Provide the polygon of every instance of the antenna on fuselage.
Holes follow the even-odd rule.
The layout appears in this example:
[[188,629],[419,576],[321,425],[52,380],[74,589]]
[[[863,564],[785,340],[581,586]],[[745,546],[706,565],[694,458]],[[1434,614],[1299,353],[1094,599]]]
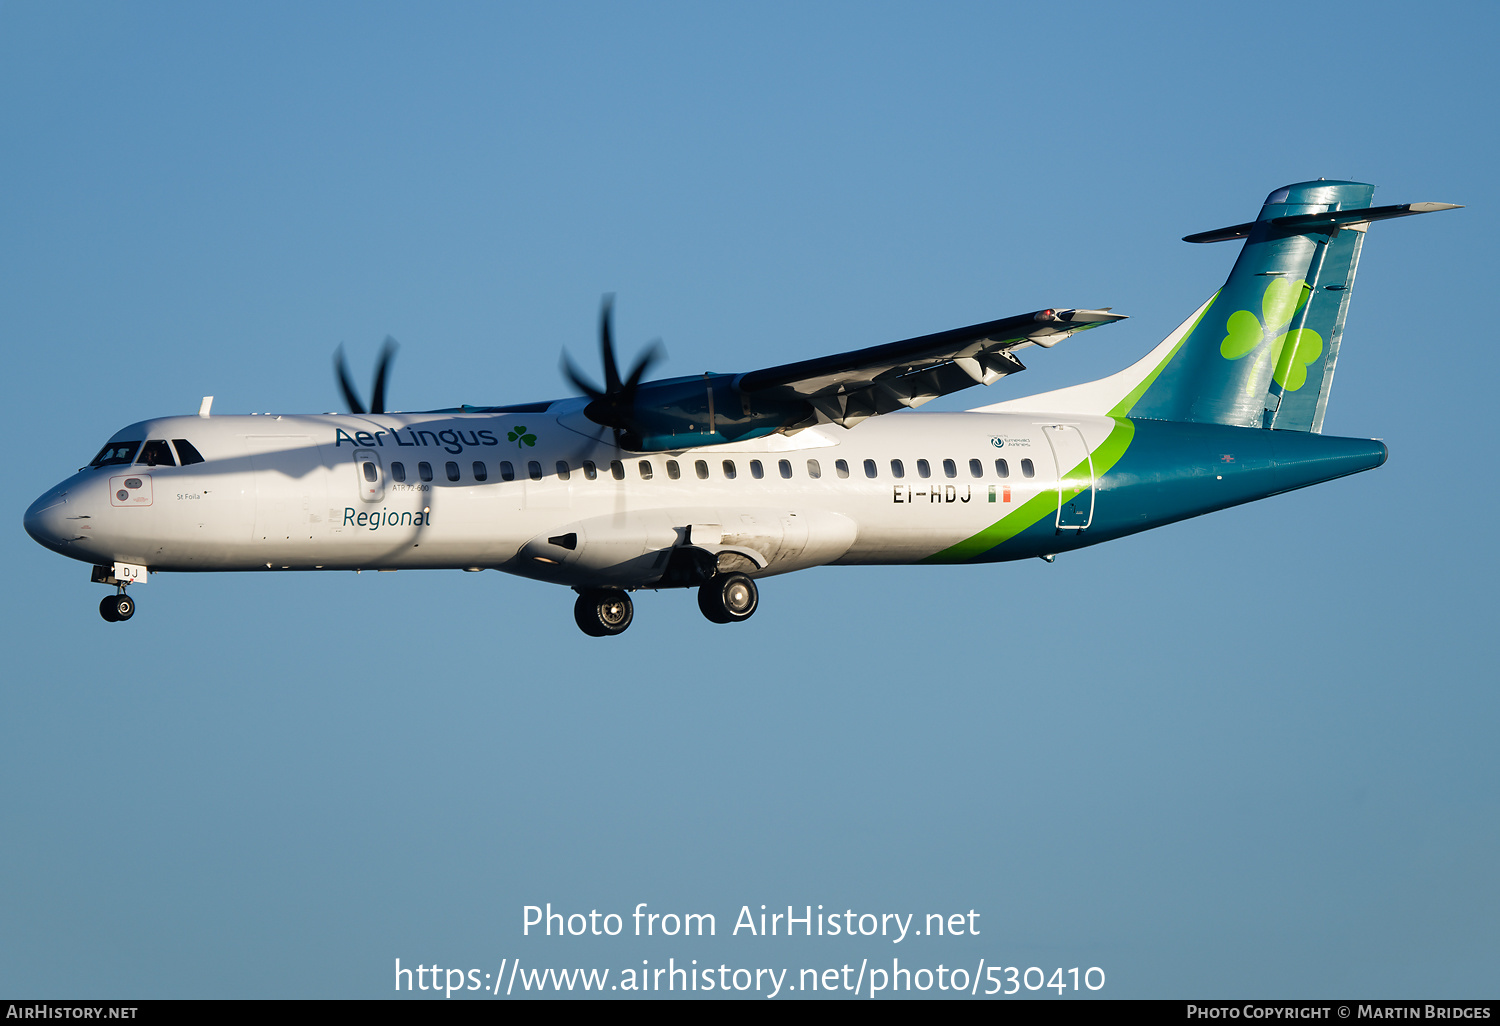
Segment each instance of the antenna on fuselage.
[[210,417],[211,408],[214,398],[213,396],[206,396],[202,398],[198,412],[198,416],[206,419]]

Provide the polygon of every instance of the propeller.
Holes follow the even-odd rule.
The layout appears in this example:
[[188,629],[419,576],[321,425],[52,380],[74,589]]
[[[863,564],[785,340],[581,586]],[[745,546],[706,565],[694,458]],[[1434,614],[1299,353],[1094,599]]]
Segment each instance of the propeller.
[[370,408],[366,410],[351,382],[345,358],[342,343],[335,353],[335,367],[339,385],[350,412],[356,414],[372,413],[376,414],[385,413],[385,388],[391,362],[399,346],[392,337],[387,336],[383,343],[375,374]]
[[581,374],[565,351],[563,357],[564,374],[573,385],[592,400],[583,412],[592,422],[614,429],[617,446],[623,433],[632,431],[636,396],[642,379],[649,368],[664,356],[660,340],[653,341],[639,357],[624,380],[620,376],[612,338],[612,318],[613,294],[606,294],[602,302],[600,325],[601,352],[605,381],[604,388],[599,388]]

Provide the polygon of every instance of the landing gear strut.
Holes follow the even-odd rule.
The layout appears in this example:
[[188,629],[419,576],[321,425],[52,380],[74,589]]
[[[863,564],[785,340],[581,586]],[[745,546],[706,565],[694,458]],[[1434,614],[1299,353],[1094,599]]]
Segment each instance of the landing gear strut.
[[698,605],[704,616],[712,622],[724,624],[742,622],[750,618],[758,607],[758,590],[753,580],[744,574],[733,573],[722,576],[716,576],[701,586],[698,595]]
[[132,617],[135,611],[135,603],[125,592],[123,587],[118,594],[104,597],[99,606],[100,616],[108,622],[116,622],[128,620]]
[[621,634],[629,627],[633,619],[633,602],[624,591],[612,589],[590,589],[580,592],[574,608],[575,621],[584,633],[593,637],[605,637]]

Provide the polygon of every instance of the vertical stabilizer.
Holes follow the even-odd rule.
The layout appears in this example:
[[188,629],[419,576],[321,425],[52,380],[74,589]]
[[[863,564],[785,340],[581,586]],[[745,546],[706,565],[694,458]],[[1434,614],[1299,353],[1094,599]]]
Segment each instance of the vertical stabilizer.
[[[1326,304],[1310,302],[1329,259],[1330,235],[1352,234],[1322,225],[1278,225],[1277,219],[1369,206],[1374,186],[1351,182],[1315,181],[1285,187],[1269,195],[1254,223],[1188,237],[1188,241],[1223,241],[1245,237],[1240,256],[1212,306],[1134,406],[1131,416],[1176,421],[1216,423],[1247,427],[1266,427],[1268,396],[1275,376],[1301,390],[1307,378],[1306,360],[1323,358],[1325,347],[1304,322],[1314,312],[1323,313]],[[1297,366],[1280,359],[1284,352]]]
[[1185,242],[1245,241],[1225,286],[1141,361],[1108,378],[980,409],[999,412],[1070,412],[1308,432],[1321,431],[1356,270],[1370,222],[1454,208],[1454,204],[1428,202],[1371,207],[1374,186],[1355,182],[1321,180],[1286,186],[1270,194],[1255,221],[1186,237]]

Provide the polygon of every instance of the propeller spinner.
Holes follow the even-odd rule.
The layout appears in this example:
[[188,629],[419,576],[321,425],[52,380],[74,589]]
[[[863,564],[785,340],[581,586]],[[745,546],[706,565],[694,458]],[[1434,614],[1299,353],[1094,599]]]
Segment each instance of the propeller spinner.
[[339,385],[350,412],[356,414],[372,413],[376,414],[385,413],[385,388],[391,362],[399,346],[392,337],[387,336],[383,343],[374,378],[371,404],[367,411],[354,388],[349,375],[342,344],[338,348],[335,355],[335,368]]

